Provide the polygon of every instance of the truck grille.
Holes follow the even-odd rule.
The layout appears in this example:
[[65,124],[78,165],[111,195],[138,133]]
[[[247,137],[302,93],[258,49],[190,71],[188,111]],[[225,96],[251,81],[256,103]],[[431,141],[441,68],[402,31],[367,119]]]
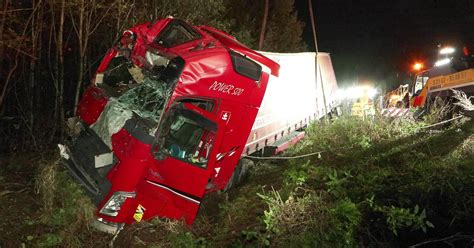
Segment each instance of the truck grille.
[[103,154],[112,152],[108,146],[104,143],[94,131],[87,127],[84,127],[77,138],[72,141],[68,146],[68,153],[70,157],[69,159],[62,159],[69,172],[76,180],[80,182],[82,186],[86,189],[86,193],[90,196],[95,204],[98,206],[111,188],[111,184],[106,177],[107,174],[117,161],[115,155],[111,164],[103,166],[99,168],[95,168],[95,157]]

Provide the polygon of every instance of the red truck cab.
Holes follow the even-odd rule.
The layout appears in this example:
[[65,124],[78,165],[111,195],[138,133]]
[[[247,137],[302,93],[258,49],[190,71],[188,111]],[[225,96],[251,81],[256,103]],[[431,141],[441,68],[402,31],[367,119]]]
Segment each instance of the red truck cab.
[[69,120],[70,137],[60,149],[64,163],[73,177],[79,181],[98,208],[96,226],[103,231],[115,233],[126,224],[159,217],[183,220],[188,224],[193,223],[202,199],[206,193],[225,189],[239,161],[265,92],[270,74],[278,75],[279,65],[271,60],[237,42],[232,36],[210,27],[189,25],[183,21],[168,18],[152,23],[140,24],[126,31],[117,46],[108,51],[99,67],[93,82],[86,90],[78,107],[77,117]]

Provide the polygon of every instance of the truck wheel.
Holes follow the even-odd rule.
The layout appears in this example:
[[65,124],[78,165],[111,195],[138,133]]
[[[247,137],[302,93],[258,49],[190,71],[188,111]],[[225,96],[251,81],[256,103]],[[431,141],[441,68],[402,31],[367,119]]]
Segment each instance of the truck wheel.
[[244,159],[239,160],[238,165],[236,166],[232,175],[228,182],[228,183],[224,189],[225,192],[229,191],[232,188],[234,188],[240,185],[244,180],[248,170],[250,167],[254,166],[254,162],[252,160],[243,158]]

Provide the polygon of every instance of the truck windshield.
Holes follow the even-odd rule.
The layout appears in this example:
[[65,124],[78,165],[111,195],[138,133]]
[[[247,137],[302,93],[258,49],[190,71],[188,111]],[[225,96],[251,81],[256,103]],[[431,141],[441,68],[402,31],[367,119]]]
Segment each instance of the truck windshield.
[[120,102],[137,115],[152,122],[157,123],[165,102],[169,93],[169,89],[166,83],[160,80],[155,80],[145,77],[142,84],[137,84],[122,95],[118,98],[118,102]]
[[108,146],[111,147],[111,139],[112,135],[120,130],[128,120],[133,119],[139,120],[142,130],[152,138],[156,131],[160,117],[162,113],[164,105],[169,97],[171,89],[168,84],[160,80],[144,77],[143,82],[139,84],[128,85],[132,87],[130,87],[118,97],[110,97],[109,101],[96,122],[91,127]]
[[215,134],[218,126],[213,122],[192,111],[179,107],[172,109],[162,125],[158,138],[159,148],[161,153],[202,168],[206,167],[210,152],[215,138]]

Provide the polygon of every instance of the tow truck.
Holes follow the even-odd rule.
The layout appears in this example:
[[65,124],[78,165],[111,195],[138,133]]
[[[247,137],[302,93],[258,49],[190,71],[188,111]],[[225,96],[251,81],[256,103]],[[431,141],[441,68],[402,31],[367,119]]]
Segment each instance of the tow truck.
[[[402,85],[397,89],[390,92],[385,96],[385,108],[382,112],[391,117],[402,116],[399,113],[406,113],[410,108],[416,110],[415,115],[416,117],[428,112],[436,98],[450,101],[453,95],[452,89],[463,91],[468,97],[474,95],[474,57],[468,48],[464,47],[461,54],[454,55],[455,48],[445,47],[440,50],[441,59],[431,68],[420,72],[415,75],[414,79],[410,85]],[[398,113],[397,116],[391,113]]]
[[[234,37],[222,31],[206,26],[194,26],[175,18],[165,18],[152,23],[139,24],[124,32],[118,44],[106,53],[90,85],[85,91],[78,106],[77,116],[68,120],[68,137],[63,144],[58,145],[63,162],[72,176],[80,183],[97,207],[95,227],[105,232],[116,233],[122,229],[124,225],[157,217],[182,220],[189,225],[193,223],[205,193],[226,190],[240,181],[245,168],[241,160],[245,155],[266,149],[274,153],[280,152],[303,136],[302,127],[330,112],[338,104],[333,101],[337,86],[329,55],[309,53],[284,55],[269,53],[265,56],[240,44]],[[280,71],[280,66],[274,59],[289,66]]]
[[451,89],[461,90],[468,95],[474,95],[474,58],[470,51],[473,49],[464,46],[462,50],[462,54],[455,56],[450,55],[455,53],[455,49],[451,47],[445,47],[440,50],[440,55],[445,55],[445,58],[438,60],[433,68],[421,72],[416,75],[414,83],[412,86],[412,97],[410,101],[410,106],[420,108],[429,108],[436,97],[447,99],[453,95]]

